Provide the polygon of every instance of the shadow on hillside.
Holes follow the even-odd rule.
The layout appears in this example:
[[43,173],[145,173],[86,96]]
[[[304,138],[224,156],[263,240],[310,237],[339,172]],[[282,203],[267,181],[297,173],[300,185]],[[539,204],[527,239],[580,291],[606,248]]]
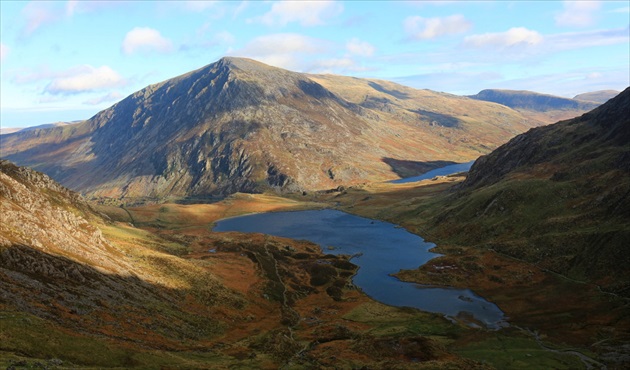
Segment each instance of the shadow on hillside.
[[395,98],[403,100],[409,98],[409,94],[396,90],[390,90],[377,83],[371,81],[367,84],[373,88],[378,91],[395,97]]
[[457,162],[449,161],[427,161],[423,162],[419,161],[404,160],[386,157],[381,160],[388,165],[400,178],[404,178],[416,176],[423,174],[432,170],[438,168],[454,164]]
[[[177,347],[181,338],[196,340],[206,340],[220,334],[222,324],[212,315],[212,307],[218,304],[232,306],[235,310],[243,307],[242,299],[208,279],[208,288],[196,293],[187,289],[176,289],[146,281],[131,272],[123,271],[119,274],[107,272],[67,258],[43,252],[31,247],[22,245],[13,245],[0,251],[0,289],[3,293],[1,299],[7,306],[55,322],[73,331],[88,333],[126,341],[132,338],[152,347],[168,349]],[[182,304],[184,298],[194,293],[205,295],[197,300],[197,304],[208,307],[207,311],[199,310],[191,311],[188,306]],[[147,257],[154,264],[170,267],[171,259]],[[186,275],[182,273],[177,279]]]
[[453,128],[457,128],[461,126],[459,120],[455,117],[445,114],[418,109],[414,110],[409,110],[421,116],[421,120],[428,122],[430,126],[439,126]]

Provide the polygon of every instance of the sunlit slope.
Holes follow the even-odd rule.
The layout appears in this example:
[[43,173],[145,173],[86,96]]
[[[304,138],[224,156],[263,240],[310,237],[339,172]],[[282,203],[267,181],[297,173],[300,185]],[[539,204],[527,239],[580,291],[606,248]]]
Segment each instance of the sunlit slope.
[[490,151],[511,137],[539,123],[525,118],[517,112],[503,106],[425,90],[417,90],[383,81],[364,80],[333,76],[315,76],[291,72],[246,59],[224,58],[219,61],[187,74],[147,87],[83,122],[69,126],[3,135],[1,156],[46,173],[70,188],[92,195],[119,197],[147,197],[223,195],[239,191],[258,192],[270,189],[287,192],[316,190],[414,175],[451,161],[464,162]]

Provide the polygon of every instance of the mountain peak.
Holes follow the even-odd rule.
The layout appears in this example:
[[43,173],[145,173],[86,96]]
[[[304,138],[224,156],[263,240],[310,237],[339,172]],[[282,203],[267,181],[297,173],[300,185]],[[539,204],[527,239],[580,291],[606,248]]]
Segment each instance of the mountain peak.
[[531,127],[521,115],[504,107],[464,98],[418,90],[380,81],[344,78],[337,76],[313,76],[270,66],[247,58],[226,57],[195,71],[146,87],[80,124],[47,131],[40,134],[16,133],[3,138],[3,155],[21,165],[32,165],[69,187],[92,195],[114,197],[165,197],[222,195],[237,192],[258,192],[270,189],[285,191],[321,190],[362,183],[368,180],[382,181],[397,177],[402,167],[411,176],[435,161],[468,161],[513,135]]
[[223,57],[213,64],[216,64],[233,67],[246,70],[247,69],[251,69],[262,68],[271,69],[276,68],[261,62],[249,58],[229,56]]

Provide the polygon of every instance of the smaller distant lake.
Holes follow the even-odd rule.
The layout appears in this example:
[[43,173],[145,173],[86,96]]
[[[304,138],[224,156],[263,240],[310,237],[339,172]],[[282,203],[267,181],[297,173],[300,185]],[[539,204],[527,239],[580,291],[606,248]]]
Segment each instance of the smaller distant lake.
[[[218,221],[213,231],[226,231],[255,232],[296,239],[308,240],[321,246],[324,251],[334,254],[358,255],[351,260],[360,267],[352,282],[373,299],[389,305],[414,307],[425,311],[444,314],[448,318],[468,317],[488,328],[495,329],[505,325],[503,312],[494,304],[486,300],[467,289],[435,287],[403,282],[389,275],[404,269],[414,269],[440,255],[427,251],[435,245],[427,242],[420,237],[390,223],[360,217],[335,210],[328,209],[304,211],[252,214]],[[335,248],[331,250],[326,249],[330,246]]]
[[466,163],[460,163],[442,167],[430,171],[418,176],[400,179],[390,181],[390,183],[398,184],[403,183],[415,182],[428,179],[431,179],[437,176],[446,176],[455,173],[467,171],[469,170],[475,161],[471,161]]

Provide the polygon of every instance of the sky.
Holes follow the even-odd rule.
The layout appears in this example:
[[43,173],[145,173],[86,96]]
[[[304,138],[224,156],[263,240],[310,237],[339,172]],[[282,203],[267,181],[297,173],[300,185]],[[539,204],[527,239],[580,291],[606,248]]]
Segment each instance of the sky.
[[609,89],[621,91],[630,85],[630,1],[301,1],[297,2],[263,1],[13,1],[1,0],[0,5],[0,127],[7,128],[86,119],[144,87],[208,65],[225,56],[249,57],[274,66],[300,72],[337,74],[389,80],[419,89],[428,89],[460,95],[471,95],[487,88],[527,90],[567,97],[590,91]]

